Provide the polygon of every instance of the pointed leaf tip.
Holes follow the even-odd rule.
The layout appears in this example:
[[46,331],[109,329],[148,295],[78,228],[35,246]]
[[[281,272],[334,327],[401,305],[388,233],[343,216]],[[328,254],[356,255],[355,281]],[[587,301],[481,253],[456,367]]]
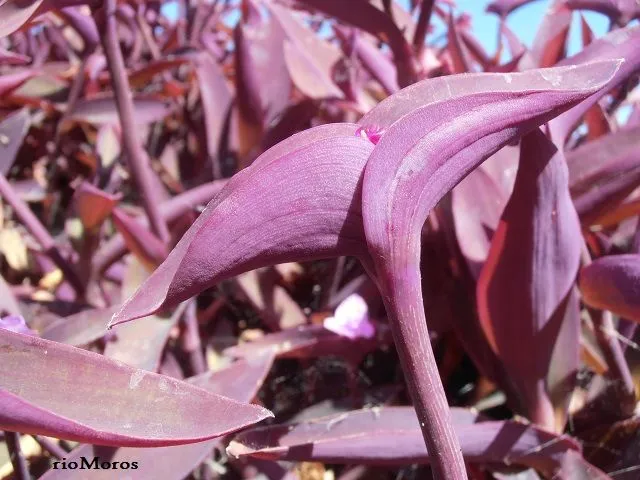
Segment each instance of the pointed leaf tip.
[[365,256],[360,196],[361,178],[365,164],[375,144],[356,133],[360,127],[355,124],[330,124],[304,131],[291,137],[268,150],[251,165],[234,176],[223,190],[207,207],[163,263],[112,318],[111,326],[151,314],[166,306],[175,305],[226,278],[264,266],[291,261],[347,255]]

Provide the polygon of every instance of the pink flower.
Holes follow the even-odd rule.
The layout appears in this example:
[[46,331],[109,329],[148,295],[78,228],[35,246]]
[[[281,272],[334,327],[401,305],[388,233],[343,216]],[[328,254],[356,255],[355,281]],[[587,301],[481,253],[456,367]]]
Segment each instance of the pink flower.
[[368,312],[368,307],[364,299],[357,294],[352,294],[339,304],[335,311],[334,316],[324,319],[324,327],[329,330],[335,333],[352,339],[361,338],[372,338],[375,334],[375,326],[371,321]]

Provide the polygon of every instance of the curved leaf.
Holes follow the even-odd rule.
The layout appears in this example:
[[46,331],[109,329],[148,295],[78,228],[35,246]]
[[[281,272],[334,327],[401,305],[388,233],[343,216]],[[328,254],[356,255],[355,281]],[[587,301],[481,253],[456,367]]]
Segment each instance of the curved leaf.
[[43,4],[45,0],[5,0],[0,3],[0,38],[7,36],[17,30],[31,18]]
[[313,358],[331,355],[354,355],[358,357],[374,349],[382,343],[391,342],[386,328],[375,338],[363,338],[351,339],[333,332],[320,325],[302,326],[267,335],[257,340],[228,348],[223,353],[228,356],[238,358],[249,358],[269,352],[274,352],[278,358]]
[[[90,462],[97,456],[101,461],[138,463],[138,469],[126,473],[133,480],[144,480],[158,478],[165,480],[182,480],[209,455],[215,447],[220,445],[220,438],[209,441],[188,445],[153,448],[122,448],[116,449],[84,445],[75,449],[66,456],[66,461],[80,461],[83,456]],[[188,379],[187,383],[197,386],[217,395],[222,395],[242,403],[250,403],[264,382],[273,362],[273,354],[235,362],[222,370],[207,373]],[[113,478],[113,470],[57,470],[51,469],[39,480],[109,480]]]
[[608,310],[621,317],[640,322],[640,255],[634,254],[603,256],[580,270],[579,283],[584,302],[592,307],[604,310]]
[[360,210],[360,177],[374,145],[357,134],[358,126],[353,124],[336,124],[317,127],[295,135],[268,150],[249,167],[232,178],[224,189],[207,207],[163,263],[113,318],[111,325],[148,315],[165,306],[174,305],[226,278],[263,266],[291,261],[346,255],[367,256],[362,247],[364,240]]
[[216,437],[247,426],[270,416],[270,412],[262,408],[243,404],[209,393],[185,383],[163,376],[129,367],[96,354],[53,342],[0,330],[0,429],[34,434],[40,434],[100,445],[127,446],[158,446],[191,443]]
[[407,378],[410,393],[424,429],[423,435],[430,448],[439,448],[439,469],[454,465],[451,460],[443,463],[442,458],[456,458],[455,468],[459,468],[459,454],[447,414],[447,399],[439,380],[423,307],[420,264],[421,230],[431,209],[472,170],[493,153],[514,139],[552,118],[605,86],[619,68],[620,61],[610,61],[574,68],[545,69],[517,74],[486,74],[496,84],[493,91],[477,93],[482,87],[471,86],[463,96],[417,108],[390,126],[377,143],[366,166],[363,184],[363,219],[367,242],[403,369]]
[[106,326],[116,309],[112,307],[101,309],[91,309],[83,311],[55,321],[51,324],[41,333],[41,337],[45,339],[78,347],[90,344],[92,342],[101,338],[107,333]]
[[[430,458],[422,437],[418,420],[414,410],[409,407],[375,407],[371,409],[354,411],[314,419],[291,425],[278,425],[252,429],[235,436],[226,451],[233,456],[249,456],[271,460],[383,465],[404,465],[414,463],[429,463]],[[533,426],[510,421],[482,421],[470,411],[459,408],[452,408],[451,413],[465,460],[471,463],[496,463],[531,466],[552,476],[561,465],[563,457],[568,451],[579,450],[578,444],[566,437],[559,437]]]
[[[82,121],[98,125],[106,124],[117,125],[120,123],[115,98],[111,96],[103,96],[95,98],[79,100],[68,116],[69,120]],[[143,125],[159,121],[172,113],[174,107],[162,100],[151,98],[136,98],[133,100],[135,121],[139,125]]]
[[473,276],[477,279],[489,252],[492,237],[497,227],[507,199],[505,194],[491,177],[483,168],[478,168],[472,172],[457,186],[452,191],[452,211],[457,242]]
[[632,20],[640,17],[640,6],[636,0],[563,0],[565,5],[569,8],[574,9],[581,9],[594,11],[607,16],[613,21],[621,25],[625,25]]
[[513,11],[523,6],[537,0],[495,0],[488,4],[486,9],[488,12],[492,12],[500,16],[504,17]]
[[[565,159],[541,131],[536,130],[523,138],[521,146],[521,157],[513,193],[505,209],[491,245],[489,255],[479,278],[477,288],[478,310],[482,326],[493,349],[501,359],[519,394],[519,401],[530,419],[545,427],[563,431],[568,398],[572,392],[579,364],[580,319],[578,306],[573,289],[578,270],[582,241],[580,225],[569,194]],[[527,338],[521,343],[518,338]]]

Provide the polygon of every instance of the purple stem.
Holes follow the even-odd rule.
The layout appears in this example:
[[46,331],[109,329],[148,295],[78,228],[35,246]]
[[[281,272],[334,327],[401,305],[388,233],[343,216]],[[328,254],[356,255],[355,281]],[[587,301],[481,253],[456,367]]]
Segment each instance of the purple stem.
[[[467,480],[467,474],[458,439],[453,427],[451,415],[432,348],[423,305],[419,264],[420,256],[409,253],[388,264],[379,273],[385,305],[399,358],[415,408],[426,445],[432,459],[431,466],[435,480]],[[416,245],[414,241],[413,250],[420,252],[419,237]]]
[[136,136],[139,129],[135,122],[132,92],[129,84],[122,53],[119,45],[116,14],[117,10],[117,0],[105,0],[103,4],[102,18],[100,24],[101,39],[109,70],[122,129],[123,146],[128,158],[129,165],[133,180],[141,195],[143,205],[153,231],[165,244],[169,245],[170,235],[167,226],[159,210],[151,176],[153,175],[149,163],[148,157]]
[[199,331],[197,316],[197,307],[195,299],[190,301],[183,315],[183,323],[184,328],[181,340],[183,350],[187,353],[192,375],[198,375],[207,371],[207,365],[203,353],[201,339]]
[[79,296],[84,296],[85,286],[78,275],[74,268],[62,254],[49,233],[29,207],[14,191],[4,175],[0,175],[0,196],[6,200],[12,208],[16,215],[25,226],[40,245],[43,250],[63,273],[65,278],[73,287]]
[[22,452],[20,445],[20,435],[15,432],[5,431],[5,440],[14,472],[14,478],[17,480],[30,480],[31,478],[26,460]]

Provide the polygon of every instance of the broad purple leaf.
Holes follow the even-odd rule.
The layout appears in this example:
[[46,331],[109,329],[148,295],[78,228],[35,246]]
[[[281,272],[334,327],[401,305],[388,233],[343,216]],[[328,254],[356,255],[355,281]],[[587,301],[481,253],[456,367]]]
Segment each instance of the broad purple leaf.
[[348,23],[382,39],[387,42],[394,56],[394,60],[398,71],[398,83],[402,86],[411,85],[417,78],[417,62],[413,56],[411,47],[402,32],[394,22],[391,17],[368,2],[350,2],[346,3],[341,0],[298,0],[298,2],[318,10],[339,20]]
[[[366,410],[352,411],[311,420],[291,425],[279,425],[252,429],[235,436],[226,451],[233,456],[251,456],[271,460],[300,461],[378,465],[404,465],[412,463],[429,463],[429,455],[424,443],[415,411],[409,407],[376,407]],[[465,409],[453,408],[451,413],[465,460],[471,463],[492,463],[531,466],[550,476],[560,467],[564,455],[570,450],[579,450],[579,445],[568,437],[558,437],[534,426],[510,421],[480,421],[475,414]]]
[[[112,325],[151,314],[165,306],[174,305],[226,278],[264,266],[290,261],[346,255],[355,255],[366,261],[366,254],[363,250],[364,235],[360,213],[360,177],[373,147],[372,143],[356,134],[359,126],[352,124],[336,124],[318,127],[295,135],[268,150],[249,167],[232,178],[222,192],[211,202],[163,263],[113,318]],[[215,252],[211,252],[211,245],[215,245]],[[261,200],[256,203],[256,194]]]
[[206,51],[202,51],[197,55],[195,65],[205,122],[208,159],[213,163],[215,178],[220,178],[218,152],[225,124],[233,101],[232,92],[220,67],[212,57]]
[[225,355],[236,358],[250,358],[255,355],[261,355],[267,352],[274,352],[280,358],[313,358],[330,355],[352,355],[358,358],[380,345],[380,343],[387,343],[391,340],[387,329],[381,329],[378,338],[363,338],[351,339],[333,332],[320,325],[307,325],[267,335],[252,342],[244,343],[228,348],[224,351]]
[[566,411],[579,363],[580,317],[574,286],[578,270],[582,243],[579,220],[569,194],[567,169],[564,157],[538,129],[522,139],[520,162],[513,193],[506,206],[478,282],[477,292],[479,317],[486,335],[495,352],[502,360],[519,396],[518,403],[531,420],[549,429],[563,431]]
[[[220,446],[220,439],[187,445],[153,448],[122,448],[116,449],[84,445],[75,449],[67,455],[67,462],[74,461],[80,462],[83,456],[92,461],[94,456],[98,456],[101,461],[122,462],[138,462],[138,470],[126,472],[133,480],[159,478],[166,480],[182,480],[212,452],[213,448]],[[273,362],[273,355],[267,355],[246,360],[240,360],[223,369],[190,378],[187,382],[217,395],[221,395],[243,403],[251,402],[264,382]],[[56,470],[50,469],[40,480],[103,480],[113,479],[113,470]]]
[[129,367],[93,353],[45,340],[0,330],[0,427],[5,430],[44,435],[101,445],[124,446],[164,446],[197,442],[223,435],[255,423],[270,416],[270,412],[262,408],[243,404],[209,393],[201,389],[167,377]]
[[565,5],[572,9],[581,9],[594,11],[602,14],[608,16],[610,20],[620,25],[625,25],[634,19],[640,18],[640,6],[636,0],[563,0]]
[[34,15],[44,2],[44,0],[5,0],[0,2],[0,38],[7,36],[20,28],[24,24]]
[[119,207],[114,207],[112,211],[112,219],[116,228],[123,237],[125,243],[131,252],[148,268],[152,270],[164,260],[168,253],[167,246],[150,231],[134,219],[125,213]]
[[[437,438],[433,432],[450,432],[446,398],[443,389],[437,387],[433,365],[435,361],[431,348],[421,287],[420,255],[421,251],[421,230],[430,212],[443,197],[477,166],[503,146],[552,118],[605,86],[620,66],[620,61],[609,61],[576,68],[545,69],[517,74],[485,74],[485,81],[492,81],[492,91],[482,93],[484,85],[476,83],[461,96],[451,98],[453,86],[459,86],[474,77],[469,75],[455,83],[445,76],[442,80],[445,90],[438,93],[447,100],[417,108],[391,125],[381,137],[368,160],[363,181],[363,219],[369,253],[372,257],[378,282],[393,332],[396,345],[408,382],[409,390],[423,425],[425,441],[433,447],[437,444],[450,455],[459,455],[453,439]],[[400,91],[400,108],[388,108],[394,114],[406,106],[408,92]],[[393,97],[380,105],[395,103]],[[363,125],[380,125],[373,121]],[[366,115],[362,122],[370,121]]]
[[605,214],[611,213],[612,208],[618,205],[640,185],[640,127],[623,128],[623,129],[582,145],[567,154],[567,162],[569,167],[571,191],[574,196],[574,203],[584,225],[591,225],[598,222]]
[[272,19],[254,18],[250,21],[243,21],[236,28],[234,37],[236,45],[235,57],[237,92],[237,101],[244,116],[254,122],[269,125],[288,103],[292,87],[285,60],[283,47],[285,39],[285,33],[279,22]]
[[0,174],[7,175],[13,164],[31,124],[31,117],[27,109],[23,109],[11,114],[3,119],[0,123]]
[[458,244],[473,276],[477,279],[489,252],[492,237],[496,229],[508,197],[484,169],[480,167],[472,172],[457,186],[452,191],[452,211]]
[[608,85],[608,87],[589,97],[571,109],[551,121],[550,126],[552,138],[558,147],[562,148],[569,135],[578,124],[587,111],[603,96],[611,89],[622,84],[640,70],[640,50],[637,46],[640,39],[640,26],[617,29],[594,41],[581,51],[575,55],[559,62],[558,66],[579,66],[589,62],[614,58],[620,58],[625,60],[621,65]]
[[640,255],[633,254],[605,256],[580,269],[579,286],[585,303],[592,307],[604,310],[609,310],[613,313],[627,319],[640,322]]
[[[163,350],[168,340],[171,329],[175,327],[184,309],[179,306],[170,318],[164,318],[153,315],[139,319],[139,321],[122,326],[115,331],[115,337],[105,347],[104,356],[142,370],[153,371],[158,371]],[[107,327],[105,322],[103,329]]]
[[83,311],[67,317],[61,318],[51,324],[42,332],[41,337],[45,339],[78,347],[85,346],[101,338],[107,333],[106,326],[111,317],[116,310],[115,306],[102,309],[91,309]]
[[[85,99],[78,101],[68,117],[70,120],[81,121],[98,125],[108,124],[113,125],[120,125],[119,116],[115,100],[112,96],[102,96],[97,98]],[[134,98],[134,112],[136,124],[141,126],[162,120],[173,112],[174,107],[162,100],[153,98],[139,98]]]
[[[160,212],[167,222],[174,222],[189,212],[194,211],[198,205],[206,204],[220,192],[226,184],[227,180],[220,180],[211,182],[192,189],[165,202],[160,207]],[[94,256],[91,269],[97,273],[101,273],[117,260],[126,254],[128,250],[125,241],[121,235],[116,235],[103,244],[103,245]],[[148,228],[148,220],[146,216],[138,219],[141,226]]]
[[[353,45],[353,50],[360,60],[363,66],[372,77],[378,81],[388,95],[395,93],[400,89],[398,84],[396,68],[386,55],[379,49],[366,37],[362,35],[356,35]],[[340,36],[341,31],[334,27]],[[342,34],[346,39],[346,32]]]
[[531,52],[531,59],[535,62],[534,66],[541,67],[550,67],[555,65],[565,56],[567,40],[572,19],[572,12],[562,4],[562,0],[553,0],[547,10],[534,40]]
[[76,209],[84,228],[90,231],[94,230],[100,227],[105,219],[109,216],[120,199],[120,196],[106,193],[89,183],[85,181],[76,189],[75,198]]
[[583,144],[565,154],[569,170],[570,187],[574,195],[583,193],[596,186],[600,186],[624,174],[630,174],[640,167],[640,154],[637,149],[640,145],[640,125],[629,128],[624,128],[596,140]]
[[320,38],[300,21],[286,8],[276,4],[270,4],[269,9],[274,19],[285,33],[287,38],[283,44],[285,61],[291,78],[298,89],[311,98],[315,99],[330,98],[345,98],[342,90],[336,85],[331,76],[332,69],[341,56],[338,48]]

